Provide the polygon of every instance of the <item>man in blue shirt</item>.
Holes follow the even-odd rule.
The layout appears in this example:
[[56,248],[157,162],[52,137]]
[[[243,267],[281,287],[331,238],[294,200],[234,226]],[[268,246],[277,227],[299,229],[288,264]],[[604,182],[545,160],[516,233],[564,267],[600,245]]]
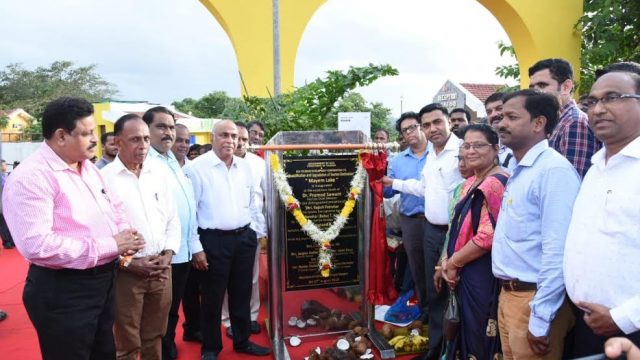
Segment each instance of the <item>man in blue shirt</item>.
[[[424,259],[423,239],[424,227],[423,221],[424,217],[424,198],[400,192],[400,223],[403,245],[408,257],[408,262],[415,285],[419,301],[424,314],[426,314],[426,281]],[[413,179],[419,180],[426,161],[427,149],[427,141],[425,135],[421,130],[419,115],[414,112],[405,112],[396,122],[396,128],[409,147],[400,153],[394,158],[389,170],[389,177],[402,180]],[[384,196],[389,198],[398,193],[387,186],[384,191]]]
[[555,97],[532,90],[523,90],[506,95],[503,101],[503,118],[499,125],[500,138],[503,144],[512,149],[517,165],[507,183],[494,235],[492,252],[493,274],[503,282],[499,300],[498,321],[504,358],[540,358],[561,359],[564,337],[573,324],[574,319],[565,296],[562,266],[565,240],[572,212],[574,201],[580,186],[580,177],[569,161],[549,146],[546,135],[552,132],[558,121],[559,103]]
[[149,127],[151,145],[148,156],[157,159],[162,163],[166,165],[167,177],[157,181],[165,181],[169,183],[173,192],[181,226],[181,240],[179,252],[172,257],[172,302],[169,313],[167,331],[162,340],[163,359],[177,359],[177,350],[175,342],[175,330],[178,320],[178,309],[184,292],[191,266],[190,262],[192,254],[203,251],[199,239],[197,228],[195,209],[196,209],[192,186],[189,179],[184,174],[177,160],[171,150],[176,136],[174,114],[167,108],[160,106],[149,109],[142,118]]

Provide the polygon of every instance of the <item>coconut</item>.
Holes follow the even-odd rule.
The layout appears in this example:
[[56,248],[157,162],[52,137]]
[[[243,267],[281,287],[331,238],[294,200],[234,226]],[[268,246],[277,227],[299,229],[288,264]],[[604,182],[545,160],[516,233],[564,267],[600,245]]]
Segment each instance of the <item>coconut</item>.
[[392,325],[385,323],[382,328],[381,331],[382,336],[386,338],[387,339],[391,339],[393,336],[393,329]]
[[300,319],[296,321],[296,326],[301,329],[304,329],[306,326],[306,322],[304,320],[300,320]]
[[288,323],[289,326],[295,327],[298,320],[297,317],[293,316],[289,318]]

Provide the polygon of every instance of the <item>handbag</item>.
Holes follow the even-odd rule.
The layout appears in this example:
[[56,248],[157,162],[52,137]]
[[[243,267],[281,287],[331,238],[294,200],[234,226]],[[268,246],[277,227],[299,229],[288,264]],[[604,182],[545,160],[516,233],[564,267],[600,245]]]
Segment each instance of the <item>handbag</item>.
[[450,289],[448,298],[444,314],[443,329],[443,333],[448,342],[452,342],[456,337],[459,330],[460,321],[460,317],[458,301],[455,291]]

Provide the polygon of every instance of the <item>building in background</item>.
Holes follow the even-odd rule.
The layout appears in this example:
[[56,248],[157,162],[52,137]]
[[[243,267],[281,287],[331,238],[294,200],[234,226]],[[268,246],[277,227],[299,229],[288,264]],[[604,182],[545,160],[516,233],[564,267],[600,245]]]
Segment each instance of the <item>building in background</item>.
[[21,108],[5,111],[0,110],[0,117],[5,117],[8,119],[8,123],[4,128],[0,129],[0,142],[11,142],[32,141],[25,133],[25,131],[35,119],[35,118]]
[[[161,105],[140,101],[106,101],[104,102],[94,103],[94,116],[96,123],[97,130],[96,135],[99,140],[103,133],[113,131],[114,124],[122,115],[134,113],[141,116],[150,108]],[[188,128],[191,134],[190,144],[211,144],[211,132],[213,125],[221,119],[202,119],[177,111],[172,105],[162,105],[174,112],[176,118],[176,122],[183,124]],[[101,157],[101,145],[99,143],[97,157]]]

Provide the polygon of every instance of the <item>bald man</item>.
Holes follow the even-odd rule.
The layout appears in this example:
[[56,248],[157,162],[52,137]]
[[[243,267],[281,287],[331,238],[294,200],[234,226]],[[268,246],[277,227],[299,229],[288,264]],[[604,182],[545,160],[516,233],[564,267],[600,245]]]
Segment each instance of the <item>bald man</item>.
[[193,261],[196,268],[204,271],[202,284],[202,313],[201,317],[202,347],[202,360],[215,360],[222,349],[221,328],[221,312],[225,290],[228,294],[229,304],[229,313],[233,335],[233,348],[237,352],[261,356],[270,354],[270,350],[249,341],[250,331],[250,303],[254,262],[257,245],[257,231],[260,223],[264,224],[263,214],[255,202],[255,194],[258,190],[251,167],[247,161],[234,155],[238,142],[238,127],[231,121],[219,121],[212,132],[212,150],[200,156],[184,167],[185,174],[191,179],[195,195],[197,213],[198,231],[204,252],[194,254]]

